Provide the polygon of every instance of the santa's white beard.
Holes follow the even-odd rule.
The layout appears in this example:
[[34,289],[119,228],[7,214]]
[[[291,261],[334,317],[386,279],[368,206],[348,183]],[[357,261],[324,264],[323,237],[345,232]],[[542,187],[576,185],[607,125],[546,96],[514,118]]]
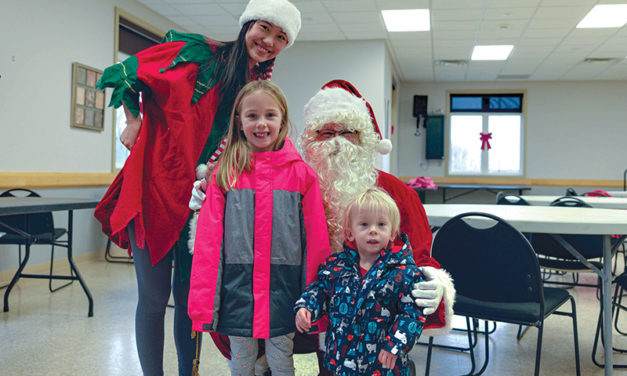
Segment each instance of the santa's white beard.
[[341,251],[344,239],[342,225],[342,214],[348,202],[360,192],[375,185],[377,178],[377,172],[374,165],[375,153],[359,145],[354,144],[343,137],[335,137],[328,140],[320,141],[312,141],[305,145],[305,159],[318,174],[322,197],[324,203],[332,251]]

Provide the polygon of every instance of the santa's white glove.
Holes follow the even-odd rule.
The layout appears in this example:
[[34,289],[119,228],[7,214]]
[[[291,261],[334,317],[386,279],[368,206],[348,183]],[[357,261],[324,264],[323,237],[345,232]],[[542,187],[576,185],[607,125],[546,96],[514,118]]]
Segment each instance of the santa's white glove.
[[430,315],[436,311],[442,299],[444,291],[444,283],[434,275],[431,267],[423,267],[421,269],[423,273],[423,281],[414,284],[414,289],[412,290],[412,294],[415,299],[415,302],[417,306],[423,309],[423,315]]
[[202,204],[205,199],[206,195],[202,190],[203,180],[205,179],[201,179],[194,182],[192,192],[191,198],[189,204],[189,208],[194,211],[200,210]]

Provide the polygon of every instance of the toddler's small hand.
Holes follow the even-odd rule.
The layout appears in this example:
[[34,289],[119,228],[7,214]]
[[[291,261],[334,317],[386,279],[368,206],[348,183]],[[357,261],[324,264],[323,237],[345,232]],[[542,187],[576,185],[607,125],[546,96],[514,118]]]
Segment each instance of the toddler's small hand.
[[384,368],[390,369],[394,368],[397,357],[397,356],[385,350],[381,350],[378,356],[378,361],[382,364]]
[[305,333],[309,331],[311,327],[311,312],[304,308],[300,308],[297,312],[295,321],[296,327],[301,333]]

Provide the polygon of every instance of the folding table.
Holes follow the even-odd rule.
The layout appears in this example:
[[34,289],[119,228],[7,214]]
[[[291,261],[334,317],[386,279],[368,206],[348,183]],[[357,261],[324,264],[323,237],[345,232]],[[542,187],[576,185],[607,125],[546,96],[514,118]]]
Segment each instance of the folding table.
[[[18,268],[7,288],[4,295],[4,312],[9,312],[9,307],[8,300],[11,290],[20,278],[25,278],[75,280],[79,281],[89,301],[88,316],[93,316],[93,299],[89,290],[74,262],[72,255],[73,225],[73,210],[82,209],[95,208],[99,201],[90,199],[63,198],[41,197],[0,197],[0,229],[5,231],[8,229],[14,231],[22,236],[26,239],[25,252],[25,256]],[[68,247],[67,256],[71,269],[76,275],[54,275],[26,274],[22,272],[28,261],[30,256],[30,246],[37,243],[37,239],[32,235],[18,229],[13,228],[2,221],[2,216],[48,212],[53,212],[56,211],[68,211]]]

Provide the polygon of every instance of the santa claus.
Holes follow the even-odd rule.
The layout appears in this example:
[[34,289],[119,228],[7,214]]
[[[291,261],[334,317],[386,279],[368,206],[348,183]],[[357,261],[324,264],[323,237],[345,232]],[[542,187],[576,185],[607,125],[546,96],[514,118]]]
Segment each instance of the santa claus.
[[417,284],[412,292],[418,304],[428,316],[423,335],[429,336],[447,333],[451,326],[455,289],[451,278],[430,255],[432,235],[425,211],[416,192],[394,176],[375,168],[376,153],[386,154],[391,151],[392,146],[389,140],[381,139],[379,128],[371,107],[351,83],[341,80],[333,80],[326,84],[305,105],[305,130],[301,137],[301,150],[307,163],[317,172],[324,202],[332,251],[342,250],[343,235],[341,214],[347,202],[359,192],[374,186],[382,188],[395,199],[401,214],[400,230],[407,234],[413,249],[414,260],[424,273],[425,281]]

